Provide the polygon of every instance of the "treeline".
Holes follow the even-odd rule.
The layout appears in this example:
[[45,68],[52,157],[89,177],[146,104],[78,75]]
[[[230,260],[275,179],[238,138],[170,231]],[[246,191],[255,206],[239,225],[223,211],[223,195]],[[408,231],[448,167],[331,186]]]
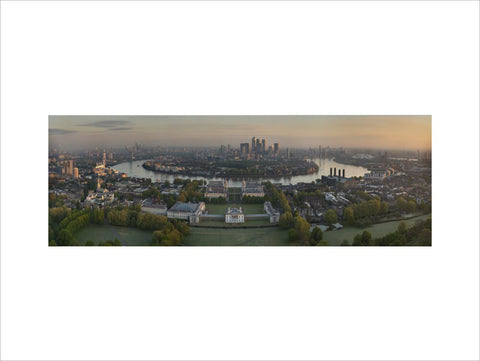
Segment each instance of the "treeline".
[[[70,246],[79,244],[73,236],[73,234],[90,223],[91,219],[91,210],[81,210],[68,211],[54,207],[49,209],[49,245]],[[59,218],[64,215],[63,219]]]
[[302,245],[321,245],[323,246],[328,244],[323,239],[323,232],[319,227],[315,227],[310,233],[310,223],[306,221],[303,217],[299,216],[297,212],[294,216],[291,212],[286,212],[280,216],[279,224],[281,228],[289,229],[288,233],[288,237],[290,242],[298,242]]
[[242,203],[249,204],[262,204],[266,201],[266,197],[265,196],[263,197],[249,196],[245,195],[242,199]]
[[[167,217],[148,213],[141,213],[139,204],[127,207],[119,206],[114,208],[98,209],[100,208],[70,211],[67,207],[54,207],[49,209],[49,245],[56,246],[77,246],[82,245],[75,239],[74,235],[77,231],[91,223],[103,225],[106,219],[109,224],[119,226],[130,227],[154,231],[152,235],[152,245],[177,245],[181,244],[184,238],[189,232],[189,228],[186,222],[177,220],[168,220]],[[112,241],[101,242],[97,245],[109,245],[116,246],[121,245],[117,239]],[[94,245],[92,241],[87,241],[84,245]]]
[[417,205],[415,201],[411,200],[407,200],[402,197],[399,197],[396,201],[396,205],[400,211],[407,213],[414,213],[417,209]]
[[293,194],[293,201],[296,206],[301,206],[307,199],[307,197],[314,197],[322,199],[324,199],[324,194],[319,190],[318,190],[310,192],[306,191],[300,191],[296,194]]
[[[431,216],[427,219],[422,221],[417,221],[412,227],[407,228],[406,222],[403,221],[399,223],[397,230],[379,238],[372,238],[371,232],[365,231],[361,232],[363,233],[355,235],[352,246],[431,246]],[[342,245],[347,245],[347,242],[343,241]]]
[[346,223],[350,225],[365,226],[372,223],[374,219],[383,216],[387,215],[389,211],[389,207],[388,203],[377,198],[374,198],[367,201],[364,201],[360,203],[354,204],[348,207],[344,208],[343,214],[343,218]]
[[292,211],[288,201],[284,193],[280,190],[273,186],[274,185],[270,182],[268,180],[265,184],[268,192],[269,194],[269,198],[274,208],[280,208],[285,212],[290,212]]
[[175,219],[170,220],[165,216],[157,215],[149,213],[140,212],[139,206],[132,206],[121,209],[117,208],[113,209],[107,209],[106,212],[107,219],[110,224],[118,226],[133,227],[143,230],[149,230],[154,231],[152,235],[152,245],[156,246],[160,245],[164,246],[169,245],[180,245],[183,241],[184,237],[189,234],[190,229],[185,221],[180,221]]
[[227,204],[227,202],[226,198],[222,197],[218,197],[216,198],[212,198],[210,199],[206,198],[205,201],[206,203],[213,204]]

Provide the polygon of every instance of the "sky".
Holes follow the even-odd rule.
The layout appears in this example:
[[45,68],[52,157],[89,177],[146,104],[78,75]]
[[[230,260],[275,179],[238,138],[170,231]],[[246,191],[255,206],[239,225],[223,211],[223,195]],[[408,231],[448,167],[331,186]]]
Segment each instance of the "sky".
[[278,142],[283,147],[305,148],[322,146],[353,148],[413,150],[431,150],[431,115],[367,116],[290,116],[286,115],[278,116],[70,116],[55,115],[49,117],[49,142],[51,147],[61,147],[74,150],[89,149],[95,147],[113,148],[131,146],[137,143],[149,146],[215,146],[231,144],[233,148],[244,142],[250,142],[253,136],[266,139],[267,146]]

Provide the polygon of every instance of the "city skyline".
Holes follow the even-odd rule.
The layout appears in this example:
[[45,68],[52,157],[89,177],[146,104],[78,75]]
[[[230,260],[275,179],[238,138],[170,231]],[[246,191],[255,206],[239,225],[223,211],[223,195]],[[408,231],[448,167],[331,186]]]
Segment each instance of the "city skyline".
[[99,146],[112,148],[132,145],[137,142],[149,146],[216,146],[220,144],[230,144],[237,148],[243,143],[251,141],[252,136],[267,139],[268,144],[281,143],[283,147],[293,147],[304,148],[321,146],[378,149],[431,150],[431,116],[423,115],[393,116],[279,116],[271,116],[49,116],[49,142],[52,147],[61,146],[76,150]]

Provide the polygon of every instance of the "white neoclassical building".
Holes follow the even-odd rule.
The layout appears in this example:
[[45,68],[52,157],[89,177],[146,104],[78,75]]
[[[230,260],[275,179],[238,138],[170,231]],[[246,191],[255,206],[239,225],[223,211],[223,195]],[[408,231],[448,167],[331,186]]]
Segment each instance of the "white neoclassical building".
[[225,215],[225,222],[228,223],[244,223],[245,221],[244,214],[242,208],[231,208],[229,207]]

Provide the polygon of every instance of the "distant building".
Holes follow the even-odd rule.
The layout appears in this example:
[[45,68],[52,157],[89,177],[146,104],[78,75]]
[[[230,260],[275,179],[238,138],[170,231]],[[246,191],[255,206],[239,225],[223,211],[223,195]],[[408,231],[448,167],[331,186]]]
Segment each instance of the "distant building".
[[186,220],[192,223],[198,223],[200,215],[205,211],[205,202],[195,203],[188,203],[176,202],[167,212],[167,218]]
[[225,222],[228,223],[243,223],[245,222],[244,215],[242,208],[231,208],[229,207],[225,215]]
[[365,173],[364,177],[366,181],[380,181],[394,174],[394,170],[391,168],[387,169],[372,169],[371,168],[370,173]]
[[241,189],[242,197],[245,196],[260,197],[264,197],[265,195],[263,186],[258,182],[247,182],[243,181]]
[[69,160],[67,164],[66,175],[73,177],[74,175],[74,171],[73,160]]
[[225,181],[210,181],[207,186],[207,188],[205,193],[205,197],[210,198],[208,199],[222,197],[226,199],[227,197],[228,183],[225,179]]
[[240,146],[240,150],[242,155],[247,155],[251,152],[250,151],[249,143],[241,143]]
[[277,155],[279,153],[280,149],[280,147],[279,143],[274,143],[274,153]]
[[261,150],[264,155],[266,151],[266,140],[264,139],[262,139],[261,144],[262,142],[261,146]]
[[99,205],[103,205],[114,202],[115,198],[114,193],[102,188],[97,188],[97,192],[90,191],[85,200],[88,203],[92,205],[95,204]]
[[265,202],[264,205],[264,209],[265,211],[269,216],[270,223],[279,223],[280,213],[273,208],[270,202]]
[[73,175],[75,179],[78,179],[79,177],[79,170],[76,166],[74,169]]
[[335,197],[333,193],[328,192],[326,193],[325,194],[325,200],[327,201],[336,203],[337,202],[337,198]]
[[164,202],[160,201],[156,201],[152,199],[145,199],[141,204],[141,211],[158,215],[166,216],[167,214],[167,206]]

